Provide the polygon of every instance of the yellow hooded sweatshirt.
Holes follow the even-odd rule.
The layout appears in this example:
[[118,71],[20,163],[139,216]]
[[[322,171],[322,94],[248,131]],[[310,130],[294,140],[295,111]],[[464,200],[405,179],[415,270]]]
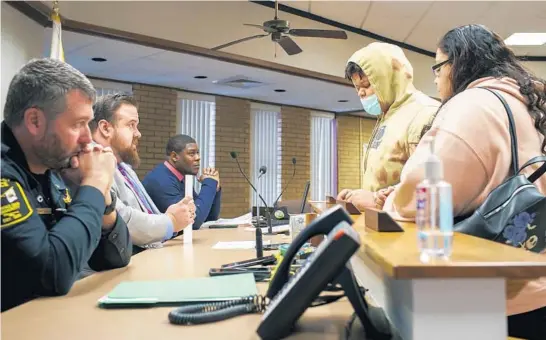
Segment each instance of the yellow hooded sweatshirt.
[[399,183],[402,168],[415,149],[425,131],[431,126],[440,103],[417,90],[413,84],[413,68],[399,46],[384,43],[374,42],[354,53],[348,62],[353,62],[360,66],[375,92],[382,107],[388,107],[388,111],[381,114],[370,139],[364,160],[364,170],[362,189],[374,192],[380,189]]

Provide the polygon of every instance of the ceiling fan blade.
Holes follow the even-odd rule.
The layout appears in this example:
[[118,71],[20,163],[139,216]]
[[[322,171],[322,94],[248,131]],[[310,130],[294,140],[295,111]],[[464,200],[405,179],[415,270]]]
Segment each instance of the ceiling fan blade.
[[211,50],[219,50],[224,48],[230,46],[246,41],[262,37],[265,37],[269,35],[270,34],[259,34],[261,35],[256,35],[247,37],[240,39],[221,45],[211,48]]
[[267,29],[266,28],[265,26],[254,24],[249,24],[243,23],[243,25],[248,26],[249,26],[262,29],[263,30]]
[[328,38],[335,39],[347,39],[347,35],[345,31],[335,30],[308,29],[290,29],[288,33],[293,36],[306,37]]
[[277,42],[285,51],[288,55],[294,55],[302,52],[302,49],[296,44],[294,40],[287,36],[282,36]]

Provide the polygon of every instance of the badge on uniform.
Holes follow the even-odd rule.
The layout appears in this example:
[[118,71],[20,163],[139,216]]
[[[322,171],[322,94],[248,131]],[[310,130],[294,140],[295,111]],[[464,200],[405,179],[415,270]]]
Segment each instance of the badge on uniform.
[[33,210],[20,184],[9,179],[2,178],[0,181],[1,195],[1,228],[9,227],[26,220],[31,217]]
[[64,203],[68,205],[69,204],[70,204],[72,200],[69,192],[69,188],[65,189],[65,196],[63,198]]

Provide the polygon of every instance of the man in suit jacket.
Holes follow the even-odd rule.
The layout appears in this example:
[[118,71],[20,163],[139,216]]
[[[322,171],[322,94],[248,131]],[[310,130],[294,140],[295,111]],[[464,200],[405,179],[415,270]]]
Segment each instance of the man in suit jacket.
[[141,137],[138,127],[139,119],[136,101],[131,96],[119,93],[99,97],[93,107],[94,117],[90,124],[94,140],[102,145],[111,147],[118,161],[118,165],[115,173],[112,188],[116,193],[118,198],[116,208],[118,213],[127,224],[133,243],[137,248],[133,250],[137,252],[145,248],[161,246],[162,242],[170,239],[184,228],[194,223],[195,213],[195,206],[192,199],[185,199],[175,202],[166,209],[164,213],[160,212],[148,195],[132,168],[138,167],[140,160],[137,149],[138,141]]
[[[142,182],[146,190],[160,211],[164,212],[172,204],[181,200],[185,195],[185,175],[191,175],[196,176],[200,169],[200,161],[199,148],[195,139],[187,135],[178,134],[170,138],[166,147],[166,152],[167,160],[159,164],[151,171],[146,175]],[[193,225],[193,229],[199,229],[204,222],[217,220],[220,214],[221,202],[221,191],[219,175],[217,169],[205,168],[199,178],[202,187],[198,195],[195,191],[192,194],[195,200],[196,208],[196,217]]]

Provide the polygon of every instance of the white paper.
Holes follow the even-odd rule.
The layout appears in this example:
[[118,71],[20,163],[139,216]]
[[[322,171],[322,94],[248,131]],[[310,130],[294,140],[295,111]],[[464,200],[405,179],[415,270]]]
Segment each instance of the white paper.
[[231,219],[219,219],[215,221],[210,221],[203,223],[200,229],[207,228],[211,225],[250,225],[252,224],[251,217],[252,219],[251,213],[247,213],[247,214]]
[[[221,241],[217,243],[211,248],[216,249],[255,249],[255,241],[237,241],[227,242]],[[263,245],[268,245],[272,242],[269,240],[265,241],[263,241]]]
[[[185,197],[193,197],[193,186],[194,176],[190,175],[185,175]],[[191,224],[184,229],[183,237],[184,243],[192,243],[192,236],[193,228]]]

